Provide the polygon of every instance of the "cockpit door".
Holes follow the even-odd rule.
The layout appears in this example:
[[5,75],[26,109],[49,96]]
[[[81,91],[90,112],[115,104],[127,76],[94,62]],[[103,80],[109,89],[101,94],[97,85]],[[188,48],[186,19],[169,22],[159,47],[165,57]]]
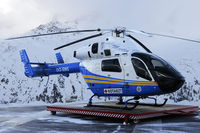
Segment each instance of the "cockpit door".
[[149,81],[154,81],[154,80],[149,70],[148,69],[148,68],[142,60],[136,57],[134,57],[126,58],[128,57],[124,58],[126,57],[122,58],[123,66],[125,73],[124,71],[125,77],[125,81],[146,81],[144,80]]
[[129,88],[129,84],[130,82],[128,81],[138,80],[137,76],[138,77],[136,74],[131,62],[131,56],[130,58],[127,54],[127,56],[121,56],[121,62],[124,72],[124,86],[125,88]]
[[153,78],[149,70],[148,69],[148,68],[142,60],[138,58],[133,58],[135,57],[131,58],[131,61],[136,74],[138,77],[146,80],[151,81],[153,80]]

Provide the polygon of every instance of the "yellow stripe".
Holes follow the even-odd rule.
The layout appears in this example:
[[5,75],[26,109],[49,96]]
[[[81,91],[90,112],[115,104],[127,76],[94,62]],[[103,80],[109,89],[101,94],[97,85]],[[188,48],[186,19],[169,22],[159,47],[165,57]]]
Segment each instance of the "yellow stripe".
[[127,81],[114,79],[106,78],[94,76],[87,75],[83,75],[83,77],[88,78],[98,79],[105,80],[113,81],[124,82],[137,83],[147,83],[152,84],[150,83],[155,84],[157,85],[157,83],[155,82],[143,82],[131,81]]
[[104,83],[117,84],[123,84],[125,83],[113,82],[102,81],[92,80],[85,80],[86,82],[95,83]]
[[[103,83],[116,84],[123,84],[125,83],[113,82],[102,81],[92,80],[85,80],[86,82],[93,83]],[[157,86],[157,84],[135,84],[132,83],[128,85],[137,85],[150,86]]]
[[95,76],[83,75],[83,77],[88,78],[100,79],[105,80],[116,81],[123,82],[123,80],[112,79],[100,77]]

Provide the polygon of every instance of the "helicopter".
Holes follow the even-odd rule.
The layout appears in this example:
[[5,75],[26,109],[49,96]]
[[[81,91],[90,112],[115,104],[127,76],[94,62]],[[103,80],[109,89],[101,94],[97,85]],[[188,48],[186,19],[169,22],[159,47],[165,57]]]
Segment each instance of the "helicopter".
[[[24,74],[29,78],[61,74],[67,78],[71,73],[81,73],[88,87],[88,89],[92,91],[94,95],[90,97],[89,101],[87,106],[94,106],[92,100],[94,96],[102,97],[114,96],[119,97],[119,102],[116,104],[124,104],[124,109],[133,109],[140,105],[158,106],[159,107],[165,105],[168,99],[164,99],[162,104],[157,104],[157,99],[151,96],[167,94],[174,92],[181,88],[185,81],[185,79],[179,71],[175,67],[165,60],[158,56],[152,53],[153,52],[131,34],[135,33],[150,37],[155,36],[165,37],[200,43],[200,41],[179,37],[136,30],[129,30],[123,27],[119,27],[112,29],[101,29],[83,30],[79,30],[33,35],[9,38],[7,40],[19,39],[33,37],[45,36],[59,34],[98,32],[98,34],[91,35],[55,48],[54,50],[61,49],[89,39],[95,38],[109,34],[111,35],[105,37],[102,41],[96,41],[93,43],[82,46],[73,52],[73,57],[79,60],[79,62],[69,63],[65,63],[61,54],[62,53],[56,53],[57,63],[42,63],[30,62],[25,49],[20,51],[21,60],[24,64],[25,71]],[[154,104],[143,103],[139,103],[138,99],[145,99],[149,98],[154,100]],[[133,107],[129,108],[127,107],[131,100],[134,100]],[[132,97],[124,102],[123,97]],[[137,45],[143,48],[143,50],[138,49]]]

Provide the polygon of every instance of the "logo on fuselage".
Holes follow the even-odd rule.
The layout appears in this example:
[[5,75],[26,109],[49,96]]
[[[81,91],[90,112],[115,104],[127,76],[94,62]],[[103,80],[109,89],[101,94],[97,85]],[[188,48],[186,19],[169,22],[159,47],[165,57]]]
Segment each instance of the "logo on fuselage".
[[141,86],[137,86],[136,90],[138,91],[136,92],[141,92],[142,90]]
[[122,94],[122,88],[116,88],[114,89],[104,89],[104,94]]

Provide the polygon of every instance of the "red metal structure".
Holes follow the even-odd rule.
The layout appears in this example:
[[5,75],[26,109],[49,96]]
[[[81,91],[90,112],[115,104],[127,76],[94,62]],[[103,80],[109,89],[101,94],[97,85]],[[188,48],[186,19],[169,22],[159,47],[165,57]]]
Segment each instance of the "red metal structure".
[[117,105],[117,104],[113,102],[109,102],[107,103],[94,103],[95,105],[99,105],[97,106],[90,106],[92,107],[84,106],[87,104],[83,103],[71,104],[63,106],[47,106],[47,111],[51,111],[52,114],[55,115],[57,111],[58,112],[62,112],[72,114],[87,115],[99,117],[106,117],[120,119],[124,119],[126,124],[128,124],[130,121],[137,122],[140,120],[151,118],[164,116],[171,115],[197,115],[198,113],[199,107],[197,106],[176,105],[166,105],[162,107],[158,107],[144,106],[141,105],[136,108],[132,110],[128,110],[112,108],[109,107],[124,106],[122,105]]

